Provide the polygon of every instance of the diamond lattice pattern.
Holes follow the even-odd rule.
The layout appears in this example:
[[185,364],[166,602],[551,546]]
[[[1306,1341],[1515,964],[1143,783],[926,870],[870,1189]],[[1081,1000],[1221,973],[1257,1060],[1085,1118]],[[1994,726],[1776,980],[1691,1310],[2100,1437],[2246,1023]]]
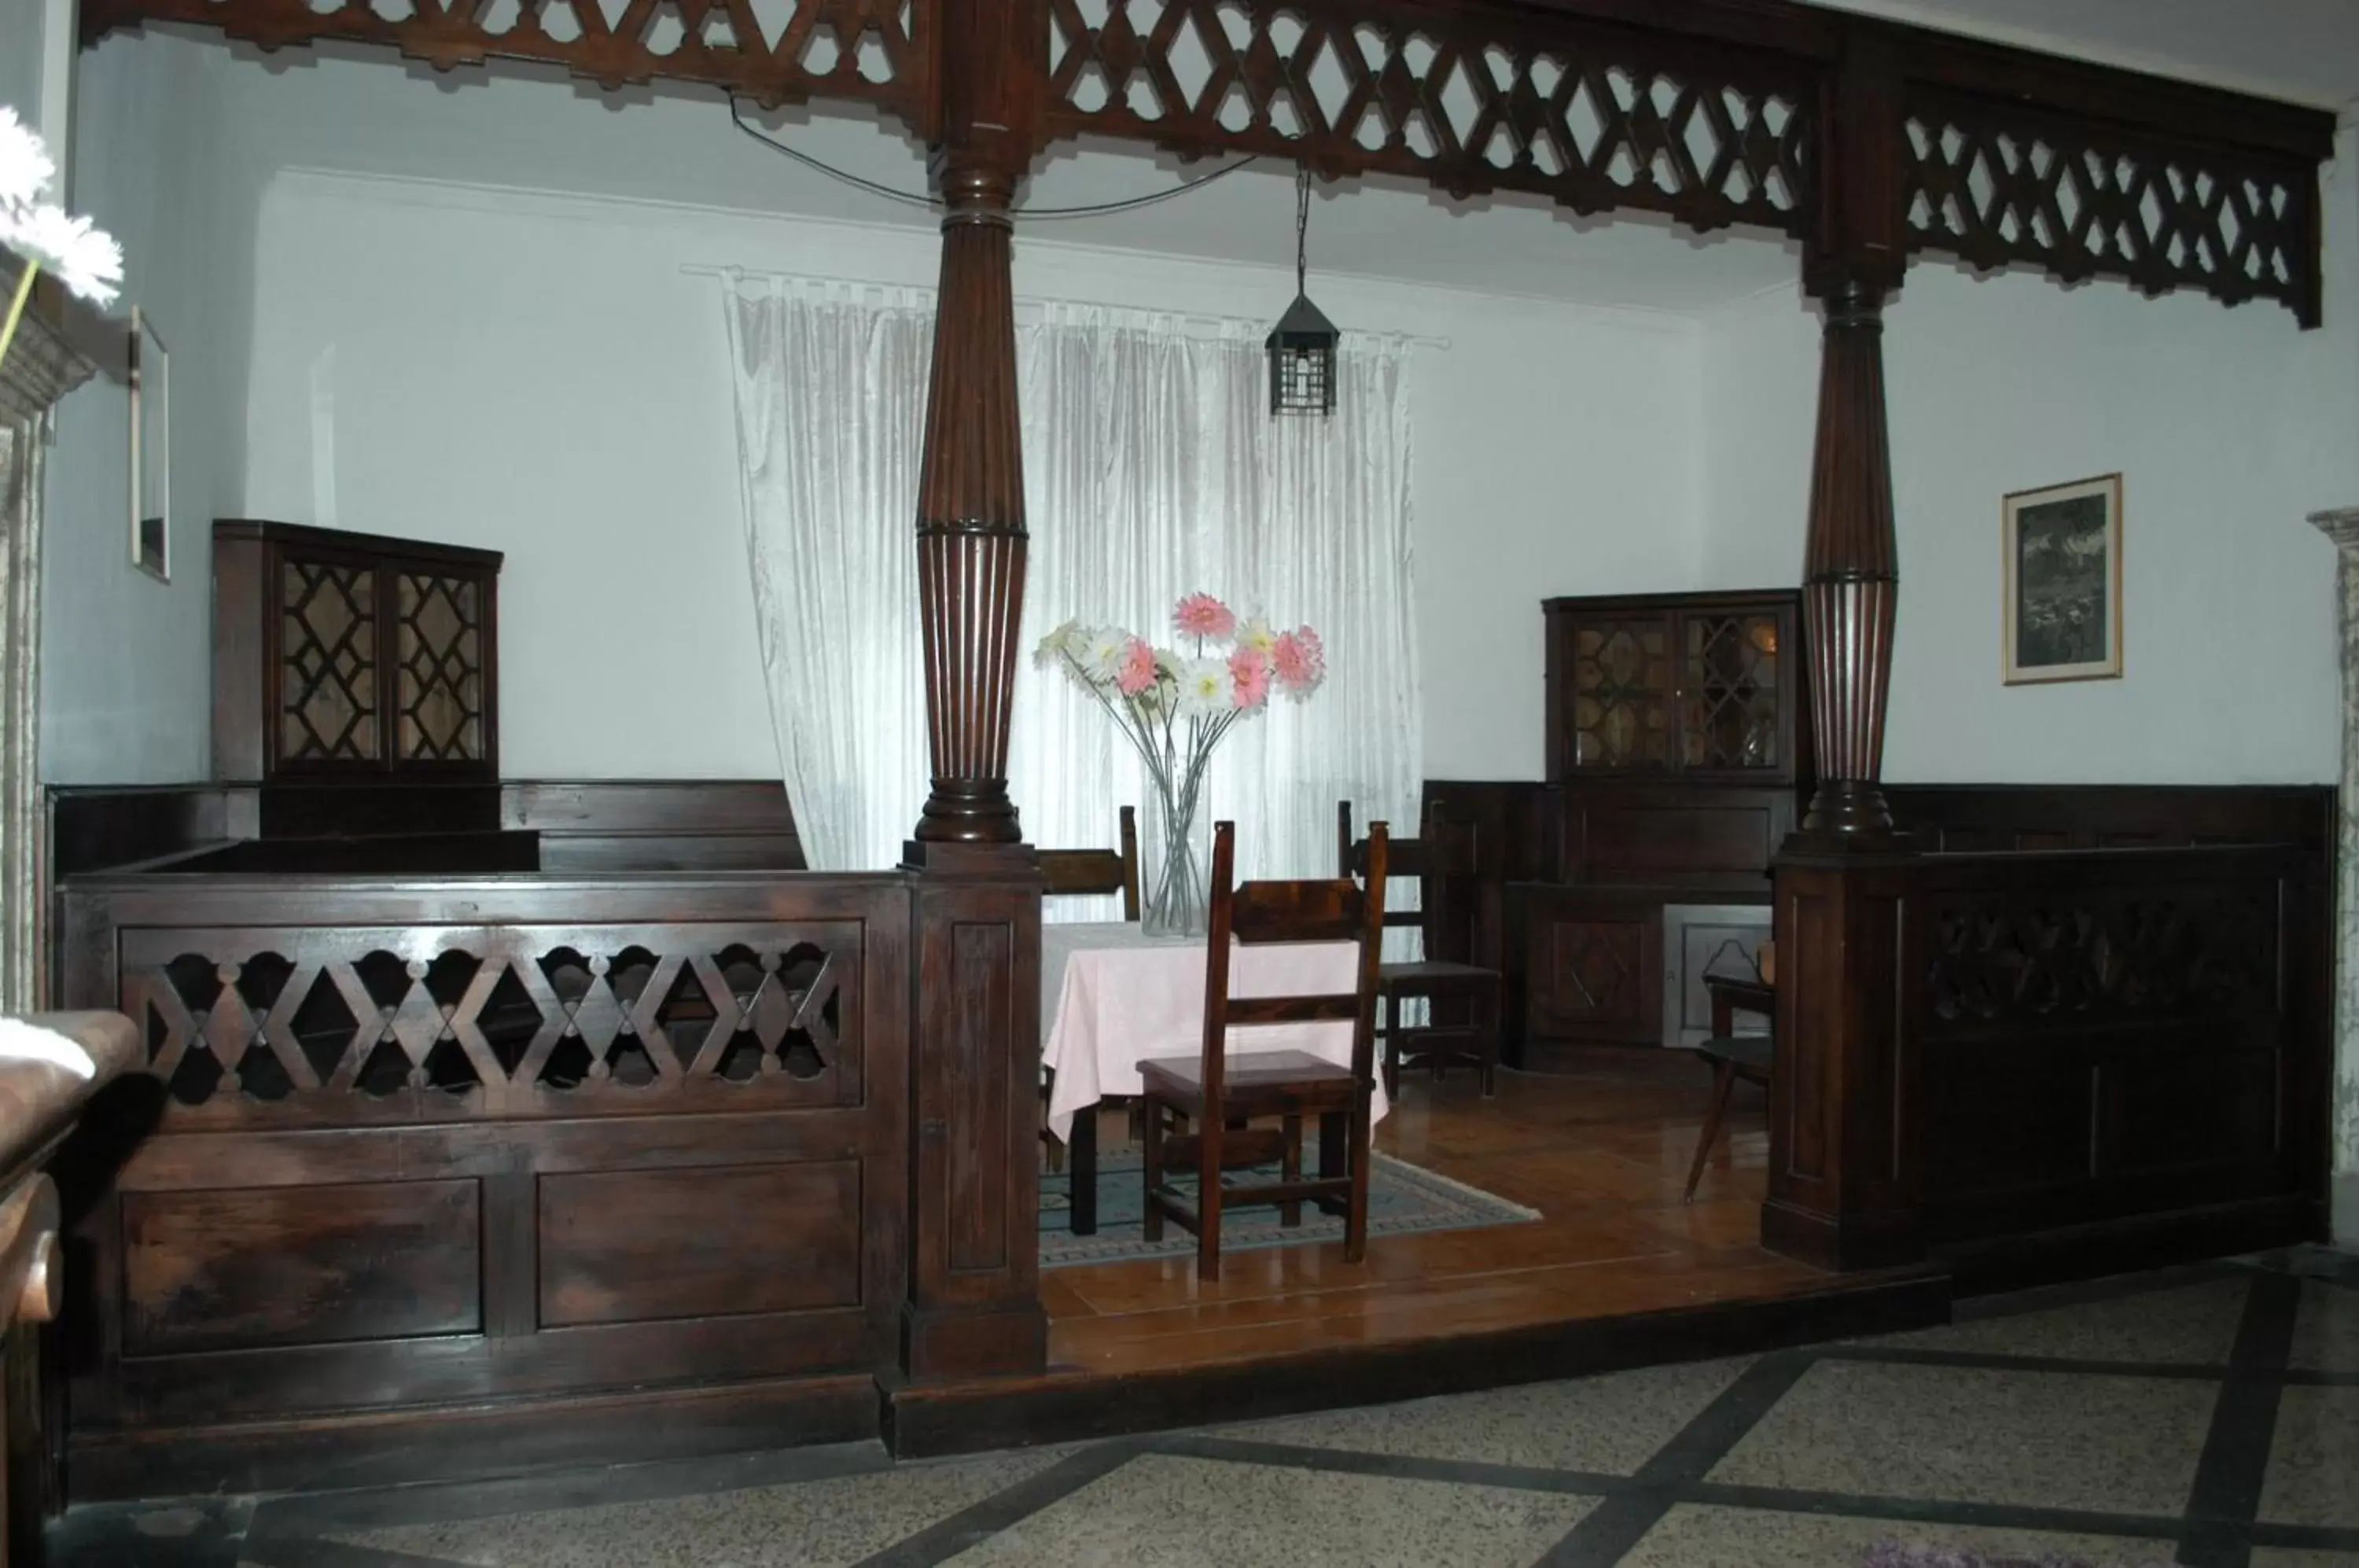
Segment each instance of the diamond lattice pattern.
[[282,667],[285,672],[281,700],[279,753],[284,760],[375,760],[381,754],[377,723],[375,578],[368,568],[293,560],[284,562],[282,575]]

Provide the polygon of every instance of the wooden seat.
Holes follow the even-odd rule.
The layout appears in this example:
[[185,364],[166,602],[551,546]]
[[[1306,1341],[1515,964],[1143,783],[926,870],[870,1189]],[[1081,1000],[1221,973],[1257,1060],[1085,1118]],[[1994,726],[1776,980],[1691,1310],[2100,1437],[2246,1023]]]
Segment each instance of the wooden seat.
[[1712,1003],[1712,1037],[1693,1048],[1715,1070],[1712,1104],[1696,1149],[1681,1200],[1690,1203],[1712,1148],[1716,1144],[1733,1086],[1740,1079],[1766,1089],[1770,1084],[1775,1042],[1770,1035],[1736,1035],[1734,1030],[1734,1015],[1740,1011],[1756,1013],[1774,1020],[1775,993],[1771,985],[1752,979],[1709,977],[1705,983]]
[[[1364,884],[1351,879],[1256,882],[1234,886],[1234,824],[1215,824],[1202,1040],[1198,1057],[1142,1060],[1147,1239],[1158,1240],[1168,1217],[1198,1236],[1197,1276],[1206,1281],[1219,1279],[1221,1226],[1225,1209],[1250,1204],[1277,1204],[1284,1225],[1299,1225],[1304,1201],[1342,1207],[1345,1222],[1344,1258],[1358,1263],[1365,1254],[1375,1011],[1387,855],[1386,824],[1372,825]],[[1356,983],[1352,992],[1239,998],[1228,995],[1233,938],[1241,944],[1349,941],[1357,944]],[[1260,1026],[1322,1021],[1353,1023],[1351,1062],[1345,1066],[1299,1050],[1230,1051],[1231,1031]],[[1306,1180],[1301,1171],[1301,1118],[1307,1114],[1321,1117],[1320,1174]],[[1274,1161],[1281,1166],[1278,1181],[1224,1187],[1223,1170]],[[1196,1201],[1164,1181],[1166,1166],[1192,1166],[1197,1178]],[[1281,1120],[1276,1132],[1234,1124],[1274,1116]],[[1180,1135],[1176,1119],[1193,1123],[1193,1136]]]
[[[1425,956],[1415,962],[1382,963],[1379,973],[1379,1036],[1387,1094],[1397,1095],[1402,1062],[1424,1062],[1440,1082],[1450,1061],[1462,1059],[1476,1067],[1484,1097],[1495,1094],[1505,979],[1498,970],[1433,955],[1440,932],[1432,915],[1432,888],[1424,885],[1419,910],[1387,910],[1386,926],[1419,928]],[[1472,828],[1433,811],[1419,838],[1390,842],[1390,879],[1413,878],[1424,884],[1448,877],[1473,881],[1478,870]],[[1351,803],[1338,803],[1339,872],[1347,877],[1356,875],[1365,856],[1366,842],[1353,840]],[[1419,999],[1427,1003],[1428,1021],[1416,1027],[1400,1023],[1404,1003]]]

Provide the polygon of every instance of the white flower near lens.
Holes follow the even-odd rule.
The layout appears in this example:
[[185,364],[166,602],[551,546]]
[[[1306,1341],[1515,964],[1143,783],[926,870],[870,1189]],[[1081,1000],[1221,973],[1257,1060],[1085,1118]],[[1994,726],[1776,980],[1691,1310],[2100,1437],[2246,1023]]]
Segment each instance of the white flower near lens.
[[56,168],[39,136],[21,123],[14,110],[0,105],[0,210],[30,207],[38,202],[55,179]]
[[35,206],[4,238],[21,256],[56,276],[72,294],[104,307],[114,302],[124,278],[124,258],[120,245],[86,217],[71,215],[54,205]]
[[1093,682],[1110,685],[1116,680],[1130,640],[1127,634],[1116,626],[1089,627],[1078,661]]
[[22,122],[13,109],[0,105],[0,247],[13,252],[23,263],[0,319],[0,360],[5,362],[40,272],[48,269],[74,295],[103,307],[114,303],[124,278],[124,256],[119,245],[85,217],[75,216],[43,200],[56,176],[56,167],[40,137]]
[[1229,667],[1226,659],[1216,657],[1180,661],[1177,699],[1180,713],[1190,717],[1213,717],[1232,707]]

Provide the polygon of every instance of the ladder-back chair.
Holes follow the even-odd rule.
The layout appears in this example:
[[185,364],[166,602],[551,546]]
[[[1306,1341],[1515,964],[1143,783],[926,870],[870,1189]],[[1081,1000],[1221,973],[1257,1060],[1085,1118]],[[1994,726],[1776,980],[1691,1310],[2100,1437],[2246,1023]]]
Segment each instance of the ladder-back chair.
[[[1419,928],[1424,947],[1419,960],[1383,963],[1379,976],[1379,1028],[1386,1093],[1397,1096],[1403,1060],[1427,1062],[1438,1082],[1451,1059],[1463,1059],[1477,1068],[1484,1097],[1495,1094],[1504,978],[1499,970],[1434,956],[1433,883],[1445,877],[1472,882],[1477,875],[1475,829],[1454,820],[1430,809],[1421,836],[1389,843],[1389,879],[1413,878],[1420,884],[1420,909],[1386,911],[1386,926]],[[1370,844],[1353,839],[1352,805],[1346,800],[1338,805],[1338,854],[1340,874],[1353,877],[1364,862]],[[1427,1022],[1414,1027],[1402,1024],[1403,1003],[1415,1000],[1427,1003]],[[1448,1021],[1439,1021],[1442,1008],[1451,1009]]]
[[[1248,1204],[1277,1204],[1285,1225],[1298,1225],[1305,1200],[1344,1210],[1346,1261],[1360,1262],[1365,1252],[1375,1001],[1387,858],[1386,824],[1373,823],[1363,879],[1234,882],[1234,823],[1223,822],[1215,826],[1206,969],[1204,1023],[1200,1057],[1142,1060],[1147,1238],[1159,1240],[1166,1217],[1197,1236],[1199,1279],[1219,1279],[1221,1228],[1225,1209]],[[1234,997],[1229,993],[1233,936],[1238,944],[1353,942],[1357,947],[1353,990],[1330,994]],[[1232,1029],[1323,1021],[1353,1025],[1350,1062],[1342,1065],[1301,1050],[1230,1051]],[[1301,1175],[1301,1124],[1306,1114],[1321,1118],[1321,1170],[1314,1179]],[[1222,1170],[1273,1162],[1280,1164],[1279,1181],[1224,1188]],[[1163,1180],[1171,1165],[1193,1168],[1198,1180],[1194,1201]],[[1230,1124],[1274,1116],[1281,1119],[1277,1132]],[[1180,1136],[1166,1118],[1186,1118],[1197,1130]]]

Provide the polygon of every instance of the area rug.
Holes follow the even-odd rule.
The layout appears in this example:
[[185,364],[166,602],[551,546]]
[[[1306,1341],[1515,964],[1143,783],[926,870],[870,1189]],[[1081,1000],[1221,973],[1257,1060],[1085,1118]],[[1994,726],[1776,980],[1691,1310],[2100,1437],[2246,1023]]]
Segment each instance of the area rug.
[[[1143,1236],[1143,1176],[1140,1152],[1134,1149],[1110,1151],[1100,1158],[1097,1181],[1100,1228],[1094,1236],[1076,1236],[1070,1230],[1068,1175],[1042,1171],[1039,1264],[1044,1269],[1194,1254],[1195,1239],[1168,1222],[1163,1241],[1149,1244]],[[1539,1213],[1405,1161],[1375,1153],[1370,1170],[1369,1233],[1372,1241],[1389,1236],[1521,1224],[1540,1218]],[[1223,1214],[1223,1250],[1239,1251],[1341,1241],[1343,1220],[1306,1203],[1300,1226],[1283,1227],[1275,1206],[1255,1206],[1229,1211]],[[1280,1174],[1275,1166],[1230,1172],[1232,1185],[1276,1181]],[[1194,1178],[1173,1177],[1173,1186],[1192,1193]]]

